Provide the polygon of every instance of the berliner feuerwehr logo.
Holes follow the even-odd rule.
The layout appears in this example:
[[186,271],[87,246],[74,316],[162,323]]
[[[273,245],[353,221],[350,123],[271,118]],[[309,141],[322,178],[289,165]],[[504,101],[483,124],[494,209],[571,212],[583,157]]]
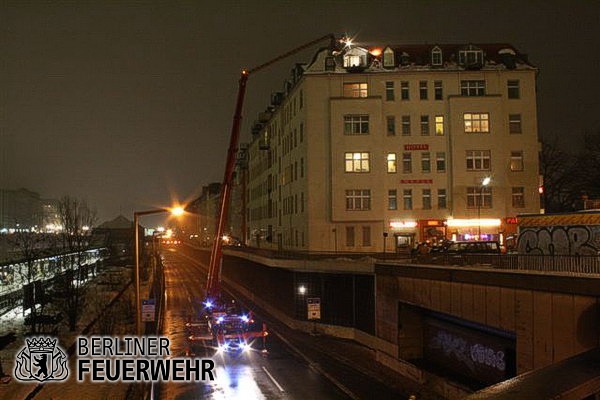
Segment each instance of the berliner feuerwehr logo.
[[69,372],[67,364],[67,357],[65,353],[57,344],[57,338],[41,337],[26,338],[26,345],[17,354],[15,360],[15,378],[22,381],[37,381],[41,382],[50,381],[61,381],[66,379]]

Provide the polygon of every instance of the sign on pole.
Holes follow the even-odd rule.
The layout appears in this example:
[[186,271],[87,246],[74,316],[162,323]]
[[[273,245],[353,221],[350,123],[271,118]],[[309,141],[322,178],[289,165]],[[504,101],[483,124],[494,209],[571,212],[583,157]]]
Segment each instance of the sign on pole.
[[142,321],[145,322],[150,322],[155,321],[155,299],[145,299],[143,300],[142,301]]
[[320,298],[307,298],[307,303],[308,319],[310,320],[321,319],[321,307]]

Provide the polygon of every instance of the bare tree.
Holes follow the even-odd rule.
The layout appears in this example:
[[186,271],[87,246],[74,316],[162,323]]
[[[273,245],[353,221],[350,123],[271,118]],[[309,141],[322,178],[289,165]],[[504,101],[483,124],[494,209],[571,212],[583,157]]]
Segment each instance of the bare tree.
[[86,201],[78,199],[69,196],[65,196],[58,201],[58,212],[60,221],[62,228],[61,236],[63,249],[71,254],[66,260],[66,271],[63,290],[64,298],[64,306],[68,317],[69,329],[74,331],[81,312],[84,306],[84,289],[83,287],[85,254],[89,247],[89,243],[91,230],[96,221],[96,214],[95,210],[91,209]]
[[24,308],[29,305],[30,311],[28,321],[31,326],[31,333],[38,333],[37,318],[38,312],[37,303],[41,304],[40,314],[43,313],[43,308],[45,304],[45,300],[41,291],[41,285],[34,285],[34,281],[43,279],[45,275],[44,265],[37,261],[41,258],[46,246],[43,235],[35,232],[19,231],[11,235],[10,239],[10,243],[16,250],[16,260],[21,264],[15,268],[19,275],[24,291]]
[[577,167],[580,172],[580,176],[577,178],[580,180],[583,194],[585,194],[594,199],[600,198],[600,131],[595,134],[589,133],[585,134],[582,144],[582,148],[577,157]]
[[581,187],[582,183],[580,179],[581,171],[576,158],[560,148],[556,141],[546,141],[542,143],[542,150],[540,156],[540,171],[543,176],[544,182],[544,189],[543,196],[545,209],[549,212],[557,212],[570,211],[574,210],[581,196]]

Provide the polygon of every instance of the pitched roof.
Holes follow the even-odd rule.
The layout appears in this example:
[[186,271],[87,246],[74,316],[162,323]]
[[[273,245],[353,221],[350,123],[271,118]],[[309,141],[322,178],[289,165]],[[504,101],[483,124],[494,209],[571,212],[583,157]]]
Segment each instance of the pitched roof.
[[115,218],[115,219],[108,221],[105,222],[97,227],[99,229],[132,229],[133,227],[133,222],[129,220],[125,217],[121,215],[120,215]]

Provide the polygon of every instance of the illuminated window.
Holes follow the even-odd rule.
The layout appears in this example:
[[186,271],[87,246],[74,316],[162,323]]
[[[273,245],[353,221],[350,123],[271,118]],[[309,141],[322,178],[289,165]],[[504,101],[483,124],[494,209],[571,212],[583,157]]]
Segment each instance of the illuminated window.
[[509,133],[514,134],[518,134],[522,133],[522,131],[521,114],[509,114]]
[[488,186],[481,186],[479,187],[467,187],[467,208],[477,208],[479,207],[484,208],[492,208],[492,189]]
[[402,135],[405,136],[410,136],[411,134],[411,126],[410,115],[403,115],[402,118]]
[[434,96],[435,100],[443,100],[443,86],[442,81],[434,81]]
[[523,171],[524,167],[523,162],[523,152],[521,151],[511,151],[510,164],[510,170],[513,171]]
[[419,84],[419,91],[420,99],[423,100],[427,100],[428,98],[428,86],[427,81],[420,81]]
[[437,190],[438,200],[438,208],[440,209],[444,209],[447,207],[446,196],[446,189],[439,189]]
[[390,173],[395,173],[397,172],[396,153],[388,153],[387,156],[387,172]]
[[396,134],[395,123],[395,117],[393,116],[387,116],[386,119],[386,125],[387,135],[392,136],[393,136]]
[[431,189],[422,189],[422,208],[425,209],[431,209]]
[[507,83],[507,90],[508,98],[511,99],[519,99],[520,97],[520,81],[518,80],[508,80]]
[[435,134],[439,136],[445,135],[444,134],[444,117],[442,116],[435,116]]
[[403,192],[403,202],[404,210],[412,210],[413,206],[412,205],[412,189],[404,189]]
[[368,83],[344,83],[343,88],[343,97],[360,98],[366,98],[368,95]]
[[409,100],[409,82],[407,81],[402,81],[401,84],[401,99],[404,100]]
[[365,135],[369,134],[369,115],[345,115],[344,118],[344,135]]
[[441,66],[442,64],[442,52],[440,48],[436,46],[432,49],[431,54],[431,64],[434,66]]
[[446,168],[446,165],[445,152],[437,152],[436,155],[436,168],[437,172],[445,172]]
[[394,101],[395,99],[394,87],[394,83],[393,81],[389,81],[385,83],[386,91],[386,101]]
[[473,171],[490,170],[491,166],[491,158],[489,150],[471,150],[466,152],[466,167],[468,171]]
[[485,80],[461,80],[461,96],[485,96],[486,89],[486,85]]
[[345,68],[358,67],[362,65],[363,64],[362,60],[364,56],[363,56],[356,54],[346,54],[345,56],[344,54],[344,59],[343,64]]
[[395,63],[394,58],[394,52],[391,48],[386,48],[383,53],[383,66],[386,67],[394,67]]
[[388,210],[396,210],[397,208],[397,190],[393,189],[392,190],[388,190]]
[[465,133],[489,133],[489,113],[464,113],[464,127]]
[[521,208],[525,207],[524,191],[524,187],[512,187],[512,206],[515,208]]
[[431,171],[431,164],[430,153],[428,152],[424,152],[422,153],[421,154],[421,166],[422,172],[427,173]]
[[370,168],[369,157],[369,152],[346,152],[345,155],[345,172],[355,172],[362,173],[369,172]]
[[405,152],[407,153],[403,153],[403,173],[411,173],[412,171],[412,154],[409,152]]
[[421,135],[429,135],[430,133],[429,116],[427,115],[421,115],[420,119],[421,131]]
[[370,210],[371,199],[371,195],[370,190],[360,189],[356,189],[352,190],[346,190],[346,210],[353,211],[359,211]]

